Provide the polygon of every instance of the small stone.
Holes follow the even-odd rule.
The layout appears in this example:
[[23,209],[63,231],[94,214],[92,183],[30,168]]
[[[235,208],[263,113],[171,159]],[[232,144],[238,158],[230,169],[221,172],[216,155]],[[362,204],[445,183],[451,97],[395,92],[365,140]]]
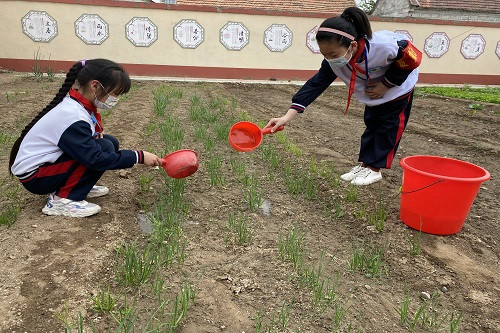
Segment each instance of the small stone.
[[442,292],[444,293],[448,292],[448,288],[446,286],[442,286],[441,289]]
[[368,225],[367,224],[366,229],[371,232],[376,232],[376,229],[374,225]]
[[242,288],[242,287],[237,286],[233,286],[229,289],[235,294],[239,294],[241,292]]
[[128,178],[128,174],[129,172],[125,170],[121,170],[118,172],[119,176],[119,177],[124,178]]
[[432,139],[428,139],[428,142],[432,142]]
[[34,224],[33,223],[32,228],[37,228],[37,226],[38,225]]
[[420,298],[424,301],[430,300],[431,297],[429,293],[427,292],[421,292],[420,294]]
[[364,287],[369,290],[371,289],[371,286],[367,284],[364,286]]

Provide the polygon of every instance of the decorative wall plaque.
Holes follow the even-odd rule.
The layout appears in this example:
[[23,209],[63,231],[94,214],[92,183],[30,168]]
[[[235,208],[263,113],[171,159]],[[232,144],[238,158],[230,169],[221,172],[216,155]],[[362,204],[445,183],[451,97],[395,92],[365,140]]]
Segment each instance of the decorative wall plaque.
[[174,27],[174,39],[181,47],[186,48],[197,48],[204,40],[204,28],[195,20],[185,19],[178,22]]
[[58,35],[57,23],[56,20],[50,16],[47,12],[43,11],[29,11],[22,19],[22,24],[23,32],[28,36],[35,42],[49,42]]
[[317,30],[319,27],[320,26],[316,26],[307,33],[306,40],[306,45],[312,53],[319,54],[320,52],[320,50],[316,40],[316,36]]
[[292,43],[293,35],[290,29],[286,25],[280,24],[272,24],[269,28],[265,30],[264,35],[264,43],[270,51],[275,52],[283,52],[290,47]]
[[434,32],[425,40],[424,49],[425,52],[429,58],[439,58],[443,56],[447,52],[449,48],[450,40],[447,35],[443,32]]
[[413,38],[411,34],[406,30],[397,30],[393,32],[403,35],[411,42],[413,42]]
[[126,36],[129,41],[134,45],[140,47],[148,47],[156,41],[158,37],[158,31],[157,27],[149,18],[143,17],[134,17],[127,23],[125,28],[126,32]]
[[78,37],[86,44],[94,45],[101,44],[108,38],[109,34],[108,25],[99,15],[93,14],[84,14],[75,21],[75,32]]
[[485,46],[486,42],[483,37],[479,34],[471,34],[465,38],[462,42],[461,46],[461,50],[460,50],[465,59],[475,59],[481,55],[484,51]]
[[229,50],[240,50],[244,48],[249,42],[249,37],[250,33],[243,23],[237,22],[228,22],[220,29],[220,42]]

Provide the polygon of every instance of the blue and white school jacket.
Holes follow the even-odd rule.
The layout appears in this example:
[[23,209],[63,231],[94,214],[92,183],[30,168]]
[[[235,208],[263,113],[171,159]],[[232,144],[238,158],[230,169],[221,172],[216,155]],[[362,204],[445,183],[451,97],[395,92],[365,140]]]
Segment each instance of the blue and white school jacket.
[[18,153],[11,169],[12,173],[20,178],[24,179],[36,172],[39,167],[46,163],[53,163],[64,153],[70,156],[79,163],[90,169],[102,171],[106,170],[130,168],[137,163],[143,163],[144,156],[142,151],[124,150],[109,153],[102,151],[101,146],[95,142],[96,128],[96,121],[91,112],[87,111],[81,103],[67,95],[60,103],[46,114],[31,128],[23,139]]
[[[374,32],[370,40],[366,40],[365,53],[368,59],[368,64],[364,58],[362,62],[358,63],[358,67],[362,69],[368,68],[368,76],[359,71],[356,71],[356,77],[354,89],[354,94],[358,101],[366,105],[371,106],[379,105],[395,99],[411,91],[417,82],[418,78],[418,67],[411,71],[401,70],[392,64],[401,57],[401,52],[406,46],[406,36],[389,31]],[[337,77],[349,86],[352,72],[352,68],[349,64],[338,69],[333,70],[327,61],[323,59],[320,70],[303,85],[301,89],[293,96],[291,108],[296,110],[300,113],[328,88]],[[370,99],[365,92],[368,82],[369,76],[371,82],[382,81],[386,86],[390,87],[381,99]]]

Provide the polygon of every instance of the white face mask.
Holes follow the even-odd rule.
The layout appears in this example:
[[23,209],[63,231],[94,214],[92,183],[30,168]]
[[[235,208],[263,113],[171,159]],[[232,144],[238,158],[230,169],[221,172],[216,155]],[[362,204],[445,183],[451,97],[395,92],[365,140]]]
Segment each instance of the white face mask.
[[102,102],[96,97],[95,96],[94,104],[97,108],[106,110],[110,109],[116,105],[119,100],[119,98],[111,95],[108,95],[108,98],[103,102]]
[[342,67],[348,64],[348,63],[352,57],[352,52],[349,58],[350,59],[345,59],[345,57],[349,51],[349,48],[344,55],[340,57],[331,59],[325,59],[329,64],[332,69],[337,69]]
[[108,96],[106,100],[102,103],[96,96],[94,92],[95,101],[94,99],[94,104],[97,108],[107,110],[112,108],[116,105],[119,100],[119,98],[111,95],[107,92],[103,85],[99,82],[99,83]]

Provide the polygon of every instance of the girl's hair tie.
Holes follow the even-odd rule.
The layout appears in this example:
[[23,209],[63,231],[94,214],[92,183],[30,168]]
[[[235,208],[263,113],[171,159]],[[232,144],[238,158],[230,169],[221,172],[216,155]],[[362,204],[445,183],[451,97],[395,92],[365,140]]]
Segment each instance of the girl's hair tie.
[[318,32],[328,32],[340,35],[348,38],[352,40],[355,40],[354,36],[343,31],[326,27],[320,27],[318,30]]
[[84,67],[87,59],[83,59],[85,60],[81,60],[80,62],[82,65],[82,67]]

